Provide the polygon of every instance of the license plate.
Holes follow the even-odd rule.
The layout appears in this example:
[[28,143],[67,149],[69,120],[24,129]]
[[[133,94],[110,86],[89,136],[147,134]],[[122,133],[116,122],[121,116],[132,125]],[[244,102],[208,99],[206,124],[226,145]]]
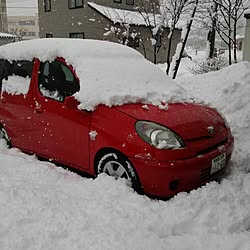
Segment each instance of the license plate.
[[226,154],[224,154],[226,153],[222,154],[218,156],[212,160],[212,165],[210,174],[212,174],[220,170],[225,167],[226,163]]

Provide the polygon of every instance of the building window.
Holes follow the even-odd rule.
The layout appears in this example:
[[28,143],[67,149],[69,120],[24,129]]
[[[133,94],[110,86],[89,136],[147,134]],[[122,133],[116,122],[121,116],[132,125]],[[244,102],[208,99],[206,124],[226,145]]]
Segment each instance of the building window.
[[83,32],[81,33],[70,33],[69,36],[70,38],[74,38],[83,39],[85,38],[85,33]]
[[25,26],[34,26],[35,25],[35,21],[33,20],[26,20],[24,21],[20,21],[19,20],[18,25]]
[[45,12],[50,12],[51,10],[51,0],[44,0],[44,8]]
[[129,5],[134,5],[134,0],[126,0],[126,4]]
[[53,38],[53,34],[51,33],[46,33],[46,38]]
[[114,3],[122,3],[122,0],[114,0]]
[[83,0],[68,0],[68,3],[69,9],[80,8],[84,7],[83,6]]

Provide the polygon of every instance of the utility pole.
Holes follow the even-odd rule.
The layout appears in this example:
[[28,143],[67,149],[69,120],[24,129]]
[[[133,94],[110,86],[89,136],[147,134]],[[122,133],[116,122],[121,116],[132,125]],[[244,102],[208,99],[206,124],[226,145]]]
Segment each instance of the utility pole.
[[3,32],[3,23],[2,16],[3,14],[2,11],[3,13],[2,8],[2,0],[0,0],[0,32]]
[[214,2],[212,8],[212,25],[211,29],[208,34],[209,49],[209,53],[208,57],[211,58],[215,57],[214,56],[215,44],[216,30],[218,11],[218,3],[216,2]]

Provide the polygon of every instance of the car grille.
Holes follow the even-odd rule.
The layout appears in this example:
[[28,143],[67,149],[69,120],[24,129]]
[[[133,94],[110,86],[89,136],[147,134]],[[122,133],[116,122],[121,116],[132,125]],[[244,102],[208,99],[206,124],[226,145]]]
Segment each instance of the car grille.
[[197,155],[202,155],[210,152],[211,151],[216,149],[221,146],[225,145],[228,141],[227,139],[224,140],[212,146],[202,150],[197,153]]

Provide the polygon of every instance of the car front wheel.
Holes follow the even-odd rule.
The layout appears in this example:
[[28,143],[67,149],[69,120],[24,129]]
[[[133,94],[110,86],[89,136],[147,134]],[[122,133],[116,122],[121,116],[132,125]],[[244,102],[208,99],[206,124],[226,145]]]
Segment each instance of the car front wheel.
[[106,174],[110,176],[112,176],[116,178],[123,178],[127,179],[135,190],[139,193],[141,193],[141,187],[139,183],[139,180],[135,171],[132,165],[126,158],[126,157],[121,154],[117,153],[109,153],[100,158],[98,162],[97,167],[97,174],[105,173]]

